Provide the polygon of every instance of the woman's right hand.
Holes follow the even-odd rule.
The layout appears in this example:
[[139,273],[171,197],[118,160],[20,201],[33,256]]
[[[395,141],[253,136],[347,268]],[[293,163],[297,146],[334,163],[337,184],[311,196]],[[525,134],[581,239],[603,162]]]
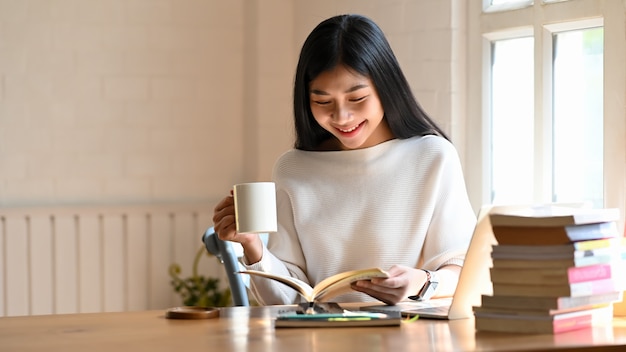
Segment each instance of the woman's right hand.
[[215,232],[216,232],[221,240],[230,241],[235,241],[236,230],[234,200],[231,190],[231,195],[224,198],[216,205],[214,209],[213,220]]
[[244,255],[246,259],[246,262],[250,264],[258,262],[262,256],[262,243],[258,234],[242,234],[236,232],[236,224],[233,192],[231,189],[231,194],[220,201],[214,208],[213,220],[215,232],[221,240],[228,241],[237,242],[241,244],[244,250]]

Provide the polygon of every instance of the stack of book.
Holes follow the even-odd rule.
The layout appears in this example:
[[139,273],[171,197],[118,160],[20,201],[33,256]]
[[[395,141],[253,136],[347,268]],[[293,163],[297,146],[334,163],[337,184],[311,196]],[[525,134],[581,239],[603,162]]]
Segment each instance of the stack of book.
[[490,214],[490,221],[497,244],[492,247],[492,265],[490,272],[493,289],[493,295],[482,295],[481,307],[474,307],[476,330],[533,333],[560,333],[610,323],[613,317],[613,303],[621,300],[626,280],[626,240],[617,227],[618,209],[550,209],[549,213],[531,209],[516,213]]

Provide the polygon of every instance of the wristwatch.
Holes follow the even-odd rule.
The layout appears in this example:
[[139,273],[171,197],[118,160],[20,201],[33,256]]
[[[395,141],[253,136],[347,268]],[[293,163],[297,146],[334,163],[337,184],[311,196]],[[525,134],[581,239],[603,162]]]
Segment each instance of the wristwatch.
[[424,269],[420,269],[427,273],[427,279],[424,285],[416,295],[407,297],[413,300],[422,301],[429,300],[434,294],[438,285],[439,281],[436,272]]

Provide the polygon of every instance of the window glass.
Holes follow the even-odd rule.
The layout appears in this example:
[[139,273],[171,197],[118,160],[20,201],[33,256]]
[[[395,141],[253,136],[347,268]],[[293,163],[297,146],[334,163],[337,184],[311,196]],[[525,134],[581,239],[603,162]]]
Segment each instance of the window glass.
[[554,201],[564,202],[589,201],[598,207],[603,207],[603,27],[558,33],[554,35],[553,97],[553,159],[554,175],[553,179]]
[[508,4],[527,3],[532,3],[532,1],[526,0],[491,0],[491,5],[504,5]]
[[521,8],[527,7],[533,5],[533,0],[492,0],[483,4],[487,4],[484,10],[488,12],[500,11],[504,11]]
[[533,149],[534,103],[533,91],[534,79],[533,50],[534,40],[530,37],[494,41],[492,48],[492,114],[491,118],[492,192],[492,203],[527,203],[532,201],[533,193]]

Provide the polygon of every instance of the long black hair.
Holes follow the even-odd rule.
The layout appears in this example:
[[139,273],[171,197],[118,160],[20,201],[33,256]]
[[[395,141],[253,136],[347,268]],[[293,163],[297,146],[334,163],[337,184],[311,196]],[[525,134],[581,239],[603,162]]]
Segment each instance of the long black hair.
[[433,134],[448,138],[432,119],[426,114],[417,101],[383,32],[371,19],[360,15],[340,15],[325,20],[316,26],[306,39],[301,50],[294,83],[294,109],[296,140],[294,148],[304,150],[316,150],[322,142],[332,137],[332,134],[321,127],[314,118],[310,108],[309,84],[321,73],[330,70],[341,64],[370,79],[375,86],[391,131],[396,138],[403,139],[415,136]]

